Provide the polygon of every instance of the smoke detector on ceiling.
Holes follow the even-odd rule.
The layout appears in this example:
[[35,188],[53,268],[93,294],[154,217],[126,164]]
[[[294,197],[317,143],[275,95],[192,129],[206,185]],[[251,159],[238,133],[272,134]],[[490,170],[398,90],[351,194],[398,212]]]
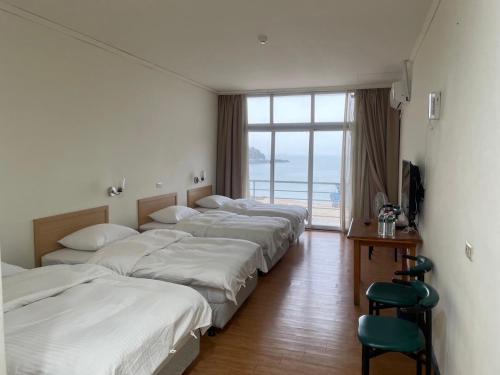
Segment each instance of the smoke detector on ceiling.
[[258,34],[258,40],[261,45],[266,45],[268,42],[268,36],[264,34],[260,34],[259,36]]

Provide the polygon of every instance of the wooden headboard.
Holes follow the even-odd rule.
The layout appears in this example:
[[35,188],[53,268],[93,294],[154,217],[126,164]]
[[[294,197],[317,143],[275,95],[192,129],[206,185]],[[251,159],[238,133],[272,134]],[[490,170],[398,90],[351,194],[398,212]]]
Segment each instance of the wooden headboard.
[[41,266],[41,260],[42,256],[64,247],[57,242],[62,238],[80,229],[93,225],[109,222],[109,210],[108,206],[102,206],[96,208],[88,209],[41,218],[33,220],[35,255],[35,264],[37,267]]
[[137,201],[138,223],[139,229],[141,225],[142,225],[152,221],[152,219],[148,216],[152,213],[159,210],[173,205],[177,205],[177,193],[170,193],[166,194],[157,196],[141,199]]
[[200,199],[213,194],[212,185],[207,185],[209,186],[205,186],[188,190],[187,193],[187,206],[191,208],[193,208],[197,207],[197,206],[195,202]]

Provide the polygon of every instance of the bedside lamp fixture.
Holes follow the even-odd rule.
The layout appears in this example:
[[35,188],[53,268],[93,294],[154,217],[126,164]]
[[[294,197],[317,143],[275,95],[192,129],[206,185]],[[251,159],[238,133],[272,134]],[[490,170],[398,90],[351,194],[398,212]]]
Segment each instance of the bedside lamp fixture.
[[125,189],[125,185],[126,179],[124,176],[122,180],[121,186],[116,187],[114,186],[109,187],[107,193],[108,191],[108,196],[112,197],[120,195]]
[[196,185],[197,184],[201,182],[205,181],[205,176],[206,178],[205,172],[203,169],[200,173],[200,175],[198,176],[195,175],[193,179],[193,181]]

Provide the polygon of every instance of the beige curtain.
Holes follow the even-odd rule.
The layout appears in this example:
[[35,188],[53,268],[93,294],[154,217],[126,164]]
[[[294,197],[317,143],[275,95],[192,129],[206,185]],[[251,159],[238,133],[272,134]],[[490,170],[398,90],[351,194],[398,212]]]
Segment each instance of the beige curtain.
[[245,107],[245,98],[241,95],[222,95],[218,97],[218,119],[217,142],[216,183],[216,193],[233,198],[239,198],[243,197],[245,193],[244,189],[246,178],[246,152],[247,148],[246,141],[246,131],[245,126],[246,120]]
[[372,203],[377,192],[384,192],[388,197],[390,202],[398,202],[399,158],[399,112],[390,107],[389,94],[389,89],[369,89],[355,91],[355,124],[353,128],[352,178],[353,216],[361,219],[373,217],[376,213],[373,212]]

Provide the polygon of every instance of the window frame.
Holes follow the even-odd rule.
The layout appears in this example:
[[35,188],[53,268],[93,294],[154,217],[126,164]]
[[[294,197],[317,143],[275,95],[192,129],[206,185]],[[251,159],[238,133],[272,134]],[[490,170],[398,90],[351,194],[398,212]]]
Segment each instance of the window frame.
[[[316,130],[343,130],[346,123],[347,123],[346,112],[344,114],[344,121],[338,122],[315,122],[315,95],[341,93],[346,95],[346,106],[347,104],[347,98],[350,93],[350,90],[341,90],[342,91],[306,92],[282,93],[276,92],[277,93],[251,94],[247,95],[247,98],[254,97],[270,97],[270,103],[269,107],[270,115],[270,123],[248,123],[248,114],[246,117],[247,127],[248,131],[293,131]],[[284,123],[274,123],[274,96],[296,96],[298,95],[310,95],[311,101],[310,122]]]
[[[341,198],[343,201],[345,195],[344,166],[345,130],[349,126],[350,122],[348,114],[348,107],[349,97],[353,91],[351,90],[330,90],[326,91],[314,91],[286,93],[277,92],[269,93],[249,94],[245,97],[270,97],[270,103],[269,107],[270,115],[270,123],[258,123],[254,124],[248,123],[248,113],[246,116],[246,132],[271,132],[270,184],[270,202],[274,203],[275,183],[275,154],[276,132],[309,132],[308,176],[308,210],[312,214],[314,175],[314,139],[317,132],[326,131],[336,131],[343,132],[344,141],[342,142],[341,185]],[[310,122],[304,123],[274,123],[274,96],[310,95],[311,101]],[[344,121],[340,122],[315,122],[315,99],[316,95],[327,94],[333,94],[340,93],[345,94],[344,117]],[[316,229],[335,230],[340,231],[342,226],[342,218],[338,226],[329,226],[313,224],[311,214],[306,225],[307,228]],[[341,217],[343,214],[343,207],[341,207]]]

